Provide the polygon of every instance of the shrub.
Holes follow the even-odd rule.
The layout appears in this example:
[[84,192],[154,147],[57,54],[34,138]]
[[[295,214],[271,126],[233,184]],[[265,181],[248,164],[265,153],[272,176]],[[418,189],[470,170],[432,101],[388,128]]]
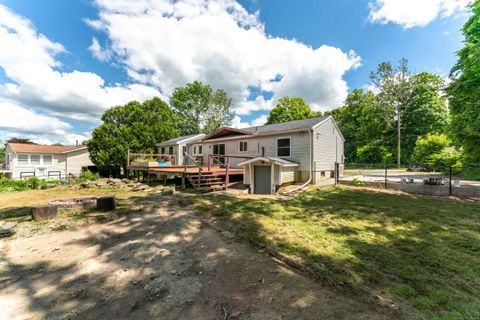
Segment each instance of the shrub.
[[23,180],[13,180],[11,179],[3,178],[1,179],[0,180],[0,192],[18,191],[22,191],[28,189],[27,184],[27,182]]
[[362,147],[361,147],[356,150],[356,155],[359,162],[364,163],[389,163],[393,161],[393,154],[388,151],[386,147],[372,144],[368,144]]
[[94,173],[89,170],[85,170],[87,171],[82,171],[82,172],[79,177],[78,180],[83,181],[95,181],[99,179],[100,177],[99,173]]
[[26,180],[26,182],[27,188],[34,189],[39,189],[40,185],[40,180],[36,177],[32,177]]
[[424,164],[426,165],[433,166],[435,161],[439,159],[440,155],[444,149],[451,145],[451,141],[446,135],[442,134],[429,133],[425,136],[419,137],[416,142],[413,154],[413,160],[420,164]]

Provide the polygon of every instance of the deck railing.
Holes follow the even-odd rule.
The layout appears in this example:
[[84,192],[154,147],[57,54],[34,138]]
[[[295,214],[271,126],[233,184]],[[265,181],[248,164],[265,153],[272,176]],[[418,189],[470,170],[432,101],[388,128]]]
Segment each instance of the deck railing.
[[127,155],[127,166],[130,166],[132,161],[132,158],[136,157],[145,158],[152,158],[165,157],[169,159],[171,161],[172,165],[177,165],[176,160],[176,155],[174,154],[157,154],[149,153],[151,154],[135,153],[131,153],[129,149]]
[[[218,162],[225,167],[226,172],[225,173],[225,177],[226,189],[228,188],[229,180],[229,175],[231,163],[231,159],[251,159],[254,157],[248,156],[224,155],[210,154],[209,154],[208,157],[208,171],[211,171],[212,165],[212,163],[216,161]],[[220,159],[224,159],[224,162],[220,161]]]

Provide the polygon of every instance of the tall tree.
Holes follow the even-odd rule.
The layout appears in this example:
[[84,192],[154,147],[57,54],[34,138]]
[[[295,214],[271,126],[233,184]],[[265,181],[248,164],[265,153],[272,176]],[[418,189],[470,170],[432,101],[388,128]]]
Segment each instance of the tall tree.
[[465,46],[457,52],[458,60],[454,67],[452,68],[450,76],[452,80],[447,90],[451,120],[451,134],[455,144],[459,147],[462,147],[468,163],[476,164],[480,163],[480,58],[480,1],[474,1],[470,6],[472,14],[468,21],[464,25],[463,30]]
[[179,129],[181,135],[188,135],[200,133],[212,133],[223,126],[230,125],[233,119],[234,114],[231,110],[232,101],[224,90],[213,90],[209,85],[196,81],[183,87],[175,89],[170,100],[170,105],[176,114]]
[[380,63],[376,71],[371,72],[370,77],[372,82],[380,92],[377,96],[381,104],[385,107],[383,116],[388,117],[396,117],[397,129],[397,166],[401,166],[401,126],[402,112],[408,100],[410,88],[409,77],[410,73],[408,67],[408,60],[403,58],[395,66],[388,62]]
[[314,117],[318,115],[317,113],[311,110],[311,109],[305,102],[302,97],[291,98],[287,96],[280,99],[277,105],[271,110],[267,120],[267,124],[279,123],[284,122],[295,120],[299,120]]
[[8,138],[7,143],[13,143],[30,144],[36,144],[29,139],[27,138],[23,138],[13,137],[9,139]]
[[391,123],[394,119],[378,115],[385,111],[377,101],[375,94],[370,91],[365,91],[361,89],[355,89],[349,93],[345,101],[345,105],[329,112],[334,117],[342,132],[345,138],[345,153],[346,161],[351,162],[355,162],[360,161],[357,156],[357,149],[368,144],[376,145],[385,147],[389,145],[389,141],[386,137],[390,136],[392,127]]
[[402,161],[411,161],[413,152],[417,138],[425,135],[429,133],[446,133],[449,122],[449,116],[446,104],[446,99],[442,94],[445,87],[444,81],[440,76],[424,72],[412,76],[409,80],[411,90],[402,114],[402,128],[403,144]]
[[92,162],[96,164],[101,170],[109,170],[118,171],[122,166],[126,171],[128,149],[141,153],[148,153],[153,152],[156,143],[178,136],[178,131],[176,124],[174,113],[165,102],[158,98],[154,98],[141,104],[141,103],[134,101],[122,106],[117,106],[107,110],[102,117],[103,123],[92,132],[92,138],[85,143],[89,149]]

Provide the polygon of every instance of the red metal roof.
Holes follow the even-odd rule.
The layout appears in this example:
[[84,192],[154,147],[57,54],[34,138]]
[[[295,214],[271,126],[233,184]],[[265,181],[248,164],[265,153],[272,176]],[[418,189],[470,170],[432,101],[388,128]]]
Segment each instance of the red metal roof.
[[44,145],[30,144],[12,143],[8,143],[8,145],[14,152],[21,153],[49,153],[58,154],[85,148],[87,147],[82,145],[80,146],[56,146]]

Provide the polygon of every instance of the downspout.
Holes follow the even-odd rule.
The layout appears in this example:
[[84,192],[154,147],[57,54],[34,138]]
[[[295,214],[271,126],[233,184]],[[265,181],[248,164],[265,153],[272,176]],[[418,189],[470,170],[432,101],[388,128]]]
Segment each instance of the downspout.
[[313,129],[309,129],[310,139],[310,173],[308,181],[303,184],[300,186],[282,193],[283,195],[287,195],[291,193],[299,190],[302,189],[311,183],[313,176],[313,150]]

